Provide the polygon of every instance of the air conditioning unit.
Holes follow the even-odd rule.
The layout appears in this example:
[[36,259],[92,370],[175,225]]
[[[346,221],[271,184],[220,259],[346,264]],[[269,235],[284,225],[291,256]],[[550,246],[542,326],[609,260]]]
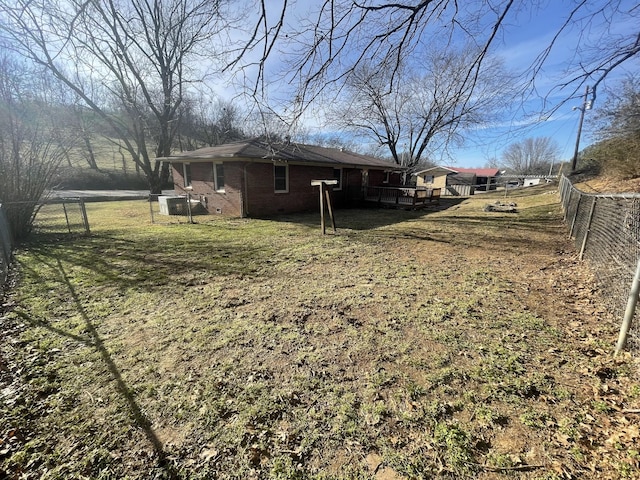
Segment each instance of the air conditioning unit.
[[158,198],[160,214],[167,215],[186,215],[186,197],[180,196],[159,196]]

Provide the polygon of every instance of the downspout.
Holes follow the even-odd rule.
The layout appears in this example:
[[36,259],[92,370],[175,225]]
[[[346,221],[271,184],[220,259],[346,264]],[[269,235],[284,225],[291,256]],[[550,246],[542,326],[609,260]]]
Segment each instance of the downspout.
[[346,174],[343,180],[343,190],[342,195],[343,203],[343,207],[351,207],[351,200],[350,195],[351,195],[349,183],[349,176],[350,170],[346,169],[343,169],[343,174]]
[[243,166],[243,177],[242,181],[243,185],[242,191],[240,196],[241,208],[241,217],[245,219],[248,215],[248,208],[249,204],[248,197],[248,192],[247,169],[247,163],[245,162]]

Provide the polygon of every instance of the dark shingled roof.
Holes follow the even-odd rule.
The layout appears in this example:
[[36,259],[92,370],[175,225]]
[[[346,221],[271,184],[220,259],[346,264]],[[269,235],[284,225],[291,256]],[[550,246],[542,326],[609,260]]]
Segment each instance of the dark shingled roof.
[[279,161],[297,163],[322,164],[341,166],[373,167],[397,170],[403,170],[400,166],[388,161],[340,149],[293,143],[270,143],[260,139],[250,139],[211,147],[207,147],[192,151],[181,152],[167,157],[161,157],[156,160],[183,161],[188,161],[192,162],[231,159],[253,159],[261,161]]
[[428,173],[439,175],[442,174],[474,174],[479,177],[496,177],[500,175],[500,170],[493,168],[465,168],[449,166],[437,166],[416,172],[414,175],[422,175]]

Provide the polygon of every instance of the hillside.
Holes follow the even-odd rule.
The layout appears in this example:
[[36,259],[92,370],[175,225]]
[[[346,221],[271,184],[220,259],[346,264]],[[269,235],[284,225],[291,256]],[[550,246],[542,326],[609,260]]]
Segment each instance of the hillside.
[[640,193],[640,178],[638,178],[627,180],[619,180],[607,177],[599,177],[580,184],[585,192],[602,193]]

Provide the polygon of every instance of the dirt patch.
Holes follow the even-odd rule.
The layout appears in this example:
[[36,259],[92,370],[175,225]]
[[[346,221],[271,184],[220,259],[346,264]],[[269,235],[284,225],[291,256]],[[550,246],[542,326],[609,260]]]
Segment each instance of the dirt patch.
[[621,179],[617,178],[600,176],[595,178],[589,179],[576,184],[575,187],[587,193],[613,194],[624,193],[640,193],[640,178],[630,179]]
[[515,193],[503,202],[517,201],[518,213],[482,212],[488,196],[429,211],[340,211],[337,235],[319,236],[315,215],[288,217],[286,222],[213,220],[198,225],[156,226],[140,225],[149,205],[140,205],[140,219],[118,217],[117,228],[94,213],[94,236],[70,244],[34,245],[17,253],[23,277],[12,293],[13,309],[2,322],[16,326],[2,339],[2,358],[16,382],[0,371],[7,399],[0,412],[8,430],[1,433],[0,463],[7,476],[62,478],[107,475],[134,478],[525,478],[631,478],[640,472],[637,453],[638,363],[631,354],[611,359],[618,323],[605,308],[587,265],[578,261],[561,220],[557,197],[548,187]]

